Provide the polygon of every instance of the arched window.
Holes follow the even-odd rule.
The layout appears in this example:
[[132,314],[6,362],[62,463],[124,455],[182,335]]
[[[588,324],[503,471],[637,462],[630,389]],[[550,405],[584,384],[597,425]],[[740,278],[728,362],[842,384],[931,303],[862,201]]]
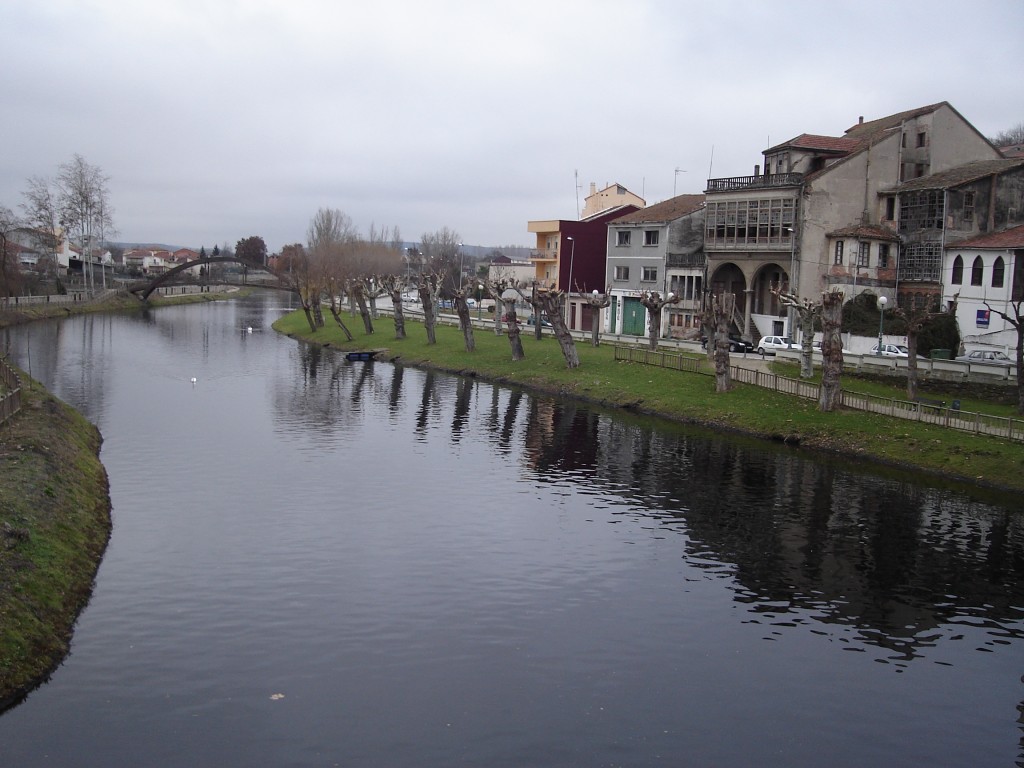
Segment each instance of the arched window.
[[972,286],[981,286],[983,282],[983,263],[982,258],[979,256],[974,259],[972,268],[971,283]]
[[1000,288],[1004,286],[1005,264],[1002,257],[998,257],[994,263],[992,277],[992,287]]
[[961,285],[963,280],[963,260],[961,256],[957,255],[953,263],[951,282],[954,285]]

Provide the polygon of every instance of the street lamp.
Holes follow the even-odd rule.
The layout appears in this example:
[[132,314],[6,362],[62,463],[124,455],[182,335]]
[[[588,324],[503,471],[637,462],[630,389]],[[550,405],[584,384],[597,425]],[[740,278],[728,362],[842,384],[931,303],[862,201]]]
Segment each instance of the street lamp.
[[[797,294],[794,289],[795,277],[795,238],[796,232],[793,226],[783,226],[782,230],[790,233],[791,247],[791,255],[789,275],[789,293],[796,298]],[[794,330],[795,322],[795,308],[791,303],[787,308],[787,348],[791,350],[793,345]]]
[[478,283],[477,303],[478,315],[478,323],[481,319],[482,299],[484,287],[482,283]]
[[887,303],[887,298],[884,296],[879,296],[877,303],[879,307],[880,315],[880,319],[878,340],[878,344],[876,349],[876,353],[879,357],[882,355],[883,341],[883,332],[884,310]]
[[568,278],[568,284],[566,294],[566,323],[571,329],[571,300],[572,278],[574,258],[575,240],[573,236],[568,236],[565,238],[571,242],[570,266]]

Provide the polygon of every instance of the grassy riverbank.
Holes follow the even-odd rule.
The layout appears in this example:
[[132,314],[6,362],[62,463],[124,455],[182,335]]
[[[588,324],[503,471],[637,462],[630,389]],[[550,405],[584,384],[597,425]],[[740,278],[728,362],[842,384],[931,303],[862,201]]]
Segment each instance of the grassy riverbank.
[[[576,370],[568,370],[556,341],[549,334],[537,342],[531,333],[522,334],[527,359],[512,363],[507,338],[479,328],[475,330],[476,350],[467,354],[459,329],[447,326],[437,327],[437,344],[428,346],[422,324],[406,320],[408,339],[395,340],[391,317],[377,319],[373,336],[365,334],[358,316],[348,324],[356,338],[350,343],[329,318],[325,327],[312,334],[301,310],[278,319],[273,328],[292,337],[343,349],[384,349],[379,358],[396,360],[408,365],[434,368],[615,407],[773,440],[808,449],[874,462],[988,489],[1024,490],[1024,445],[999,439],[951,431],[940,427],[854,411],[822,414],[812,402],[750,386],[736,385],[729,393],[715,394],[713,377],[615,361],[611,347],[576,343],[582,365]],[[853,382],[844,379],[846,389],[857,389]],[[901,390],[893,387],[893,396],[901,397]]]
[[101,439],[98,430],[79,414],[23,374],[23,408],[11,421],[0,427],[0,711],[15,702],[47,676],[67,654],[75,619],[90,597],[93,580],[110,533],[110,505],[106,473],[98,457]]

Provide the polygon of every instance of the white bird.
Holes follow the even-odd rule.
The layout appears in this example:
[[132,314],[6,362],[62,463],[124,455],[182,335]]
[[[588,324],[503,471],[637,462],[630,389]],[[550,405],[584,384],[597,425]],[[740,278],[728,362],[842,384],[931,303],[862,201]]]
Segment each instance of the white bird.
[[197,382],[196,376],[191,378],[191,383],[194,384]]
[[250,326],[251,327],[247,327],[247,333],[250,333],[250,335],[253,331],[252,327]]

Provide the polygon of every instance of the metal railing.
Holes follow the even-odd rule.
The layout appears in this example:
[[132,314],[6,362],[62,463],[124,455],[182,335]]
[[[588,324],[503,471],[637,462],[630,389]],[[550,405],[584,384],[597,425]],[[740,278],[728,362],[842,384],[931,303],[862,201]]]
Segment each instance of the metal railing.
[[[1024,443],[1024,420],[961,410],[938,402],[921,399],[914,401],[845,391],[841,391],[841,405],[846,408],[935,425],[970,433],[994,436]],[[820,396],[820,386],[800,379],[794,379],[765,371],[730,365],[731,375],[733,381],[816,401]],[[635,347],[615,346],[614,359],[640,363],[705,375],[715,375],[708,371],[700,370],[700,359],[675,353],[654,351]]]

